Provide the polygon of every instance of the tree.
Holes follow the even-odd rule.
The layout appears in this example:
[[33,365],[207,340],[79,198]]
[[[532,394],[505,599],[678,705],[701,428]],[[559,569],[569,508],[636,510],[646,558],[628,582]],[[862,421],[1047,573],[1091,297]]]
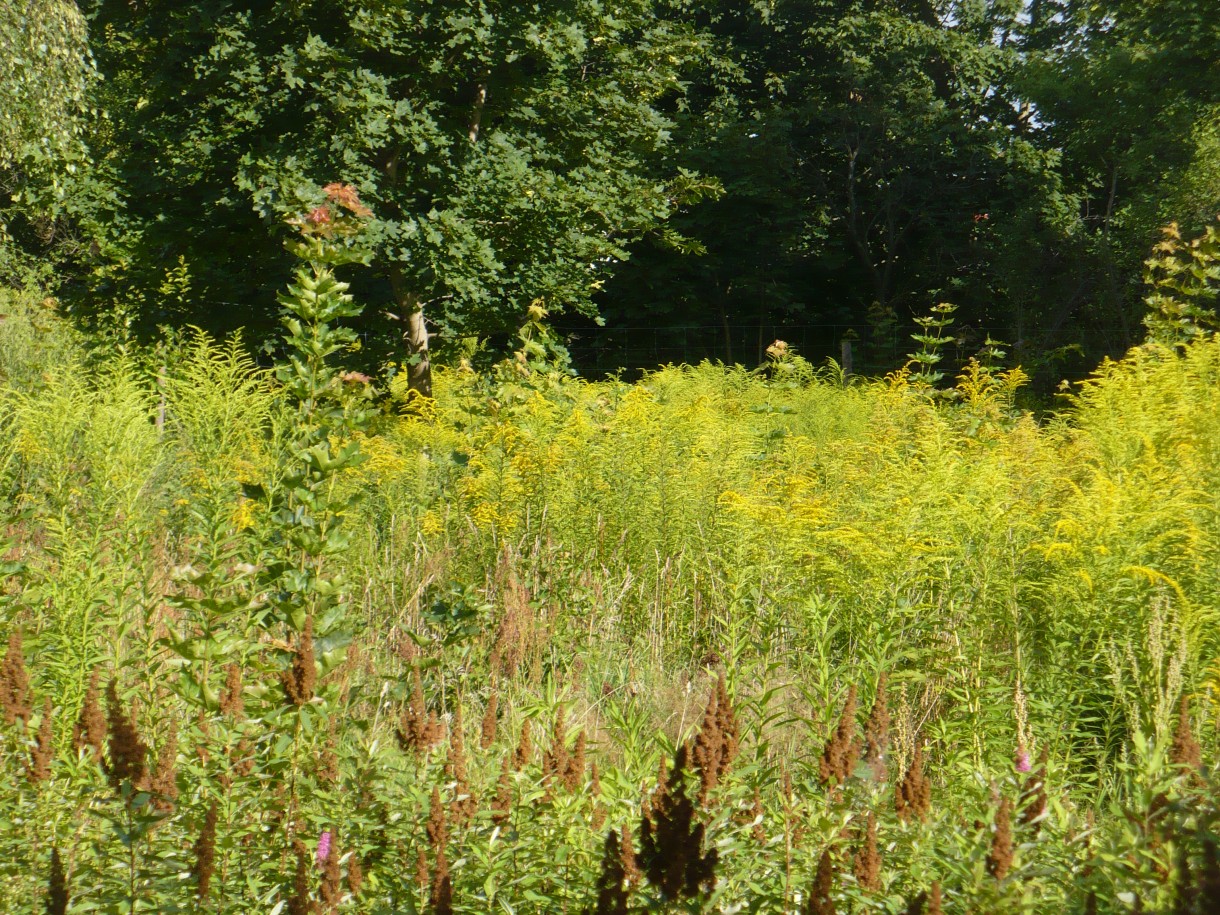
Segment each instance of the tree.
[[655,227],[708,185],[674,163],[666,101],[682,94],[681,70],[699,47],[692,29],[658,16],[652,0],[629,0],[611,5],[579,0],[524,4],[485,0],[313,0],[257,3],[99,0],[95,14],[99,60],[108,80],[108,107],[117,124],[110,146],[131,220],[122,245],[133,278],[155,285],[157,266],[184,257],[191,273],[191,304],[227,302],[218,324],[257,323],[285,268],[277,234],[284,216],[325,206],[317,187],[338,180],[354,185],[374,213],[365,238],[369,265],[387,306],[365,331],[377,336],[393,321],[405,340],[412,388],[430,393],[429,339],[509,333],[522,322],[532,301],[592,313],[594,295],[632,240]]
[[1031,121],[1014,86],[1022,61],[1017,44],[1021,5],[1008,1],[902,3],[895,0],[786,0],[756,5],[727,0],[690,10],[720,43],[689,93],[691,113],[680,119],[680,140],[698,169],[724,180],[725,199],[677,217],[673,227],[699,244],[705,255],[683,260],[655,247],[623,269],[609,291],[627,298],[611,315],[627,313],[640,289],[655,290],[655,299],[690,305],[678,320],[697,320],[700,309],[725,325],[725,356],[735,358],[730,325],[756,325],[757,358],[784,323],[823,325],[826,351],[848,327],[883,338],[891,351],[873,354],[872,368],[888,368],[898,356],[893,329],[945,297],[961,304],[965,324],[978,328],[981,343],[987,329],[1014,324],[1021,287],[1003,275],[1010,238],[1048,229],[1055,186],[1054,155],[1030,142]]
[[[0,248],[12,254],[11,225],[18,221],[17,233],[28,230],[45,242],[52,242],[70,178],[88,159],[82,136],[88,116],[87,91],[93,73],[84,18],[72,0],[23,0],[0,4],[0,196]],[[13,269],[12,257],[0,257],[0,275]]]
[[1090,355],[1122,349],[1138,339],[1142,306],[1141,263],[1156,242],[1161,225],[1180,221],[1185,232],[1200,232],[1220,207],[1220,97],[1215,88],[1220,71],[1220,27],[1204,6],[1189,0],[1032,0],[1022,45],[1028,62],[1022,85],[1037,117],[1036,143],[1059,156],[1063,188],[1074,201],[1078,223],[1065,244],[1041,263],[1040,275],[1059,274],[1070,280],[1044,297],[1053,303],[1042,318],[1040,349],[1070,340],[1096,336]]

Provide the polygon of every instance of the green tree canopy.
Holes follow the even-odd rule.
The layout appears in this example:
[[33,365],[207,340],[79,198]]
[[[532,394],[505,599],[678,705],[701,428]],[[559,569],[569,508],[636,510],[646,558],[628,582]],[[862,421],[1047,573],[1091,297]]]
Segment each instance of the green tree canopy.
[[84,18],[73,0],[13,0],[0,4],[0,249],[0,276],[10,272],[15,252],[11,232],[32,233],[47,242],[55,235],[72,176],[88,158],[82,137],[87,124],[88,103],[87,94],[93,70]]
[[126,259],[153,284],[158,266],[185,256],[192,283],[189,303],[226,303],[223,323],[252,323],[271,298],[263,291],[280,283],[277,253],[284,217],[325,205],[318,187],[334,180],[353,184],[374,213],[366,240],[368,261],[384,287],[365,286],[384,318],[396,319],[407,343],[415,387],[428,390],[428,328],[446,338],[507,332],[521,325],[531,302],[591,312],[593,296],[630,241],[653,229],[708,186],[673,162],[671,123],[662,112],[683,92],[682,69],[699,48],[693,30],[659,16],[653,0],[605,4],[580,0],[531,4],[442,0],[318,0],[293,3],[175,2],[150,0],[137,6],[103,0],[98,6],[99,60],[109,80],[108,106],[118,124],[109,146],[127,203]]

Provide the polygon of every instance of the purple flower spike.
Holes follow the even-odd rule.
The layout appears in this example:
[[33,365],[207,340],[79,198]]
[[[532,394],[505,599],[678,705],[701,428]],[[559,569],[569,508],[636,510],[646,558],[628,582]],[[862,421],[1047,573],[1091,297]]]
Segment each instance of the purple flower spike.
[[1016,757],[1016,771],[1024,773],[1030,772],[1032,767],[1029,752],[1023,747],[1019,747]]
[[323,831],[319,837],[316,855],[317,863],[320,866],[324,864],[329,856],[331,849],[332,839],[330,831]]

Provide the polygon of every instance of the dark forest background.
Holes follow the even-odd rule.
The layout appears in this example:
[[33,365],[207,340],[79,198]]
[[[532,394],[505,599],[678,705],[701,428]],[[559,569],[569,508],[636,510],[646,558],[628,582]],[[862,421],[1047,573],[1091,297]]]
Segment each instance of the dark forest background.
[[[26,85],[52,75],[37,54],[9,69],[30,116],[0,159],[4,279],[13,284],[37,274],[83,323],[119,323],[137,335],[190,323],[221,332],[244,326],[255,344],[271,333],[289,266],[284,219],[324,204],[320,186],[350,182],[375,214],[348,277],[367,306],[361,330],[369,367],[461,357],[497,359],[539,303],[565,338],[577,368],[588,374],[705,359],[757,364],[777,337],[813,359],[838,355],[850,339],[856,372],[883,372],[903,363],[913,320],[943,300],[957,304],[956,346],[964,357],[996,338],[1043,384],[1084,371],[1142,338],[1143,264],[1167,222],[1195,235],[1220,209],[1220,20],[1198,0],[639,0],[615,4],[568,0],[536,4],[418,0],[264,2],[91,0],[79,6],[87,32],[62,53],[77,58],[82,91],[65,113]],[[59,0],[37,0],[7,13],[8,47],[49,9],[76,8]],[[49,148],[45,135],[56,118],[71,118],[73,142]]]

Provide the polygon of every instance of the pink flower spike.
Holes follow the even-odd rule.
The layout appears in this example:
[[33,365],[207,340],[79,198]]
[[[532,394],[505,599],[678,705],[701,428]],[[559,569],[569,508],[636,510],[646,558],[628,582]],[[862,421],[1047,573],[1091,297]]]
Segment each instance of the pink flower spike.
[[330,831],[323,831],[319,837],[316,856],[318,866],[323,865],[329,856],[331,849],[332,839]]
[[1016,757],[1016,771],[1026,773],[1030,771],[1032,767],[1029,752],[1023,747],[1019,747]]

